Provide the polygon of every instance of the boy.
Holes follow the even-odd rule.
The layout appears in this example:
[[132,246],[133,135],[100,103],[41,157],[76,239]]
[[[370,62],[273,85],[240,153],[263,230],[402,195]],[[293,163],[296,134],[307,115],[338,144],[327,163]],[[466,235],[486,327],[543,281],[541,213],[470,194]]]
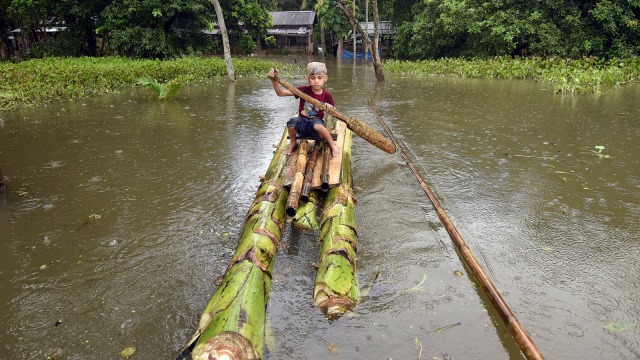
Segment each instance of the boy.
[[[340,150],[332,138],[330,133],[323,120],[324,112],[307,102],[301,98],[299,104],[298,117],[291,118],[288,122],[287,126],[290,142],[284,152],[285,155],[291,155],[297,146],[296,139],[297,135],[308,137],[320,137],[324,139],[330,147],[332,156],[335,157],[340,154]],[[335,103],[331,94],[322,87],[328,79],[326,65],[319,62],[310,62],[307,67],[307,76],[308,86],[302,86],[298,87],[299,90],[323,103],[328,107],[334,107]],[[293,96],[294,94],[288,90],[281,88],[275,79],[275,73],[274,69],[270,69],[268,76],[272,83],[273,88],[278,96]]]

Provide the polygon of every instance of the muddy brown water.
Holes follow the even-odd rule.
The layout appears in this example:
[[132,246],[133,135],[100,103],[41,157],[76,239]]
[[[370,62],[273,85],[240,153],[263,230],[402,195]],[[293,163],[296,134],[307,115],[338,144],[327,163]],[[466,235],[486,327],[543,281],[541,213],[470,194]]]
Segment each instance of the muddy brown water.
[[[176,100],[157,102],[143,88],[112,95],[0,113],[0,165],[10,191],[0,201],[0,359],[116,359],[124,347],[136,346],[135,359],[171,359],[195,330],[200,315],[216,287],[213,280],[225,271],[242,228],[242,221],[287,120],[297,107],[293,98],[278,98],[265,78],[241,78],[232,86],[222,79],[210,85],[183,87]],[[640,359],[640,224],[640,87],[634,85],[599,95],[554,95],[546,85],[530,81],[497,81],[387,73],[385,84],[376,86],[373,71],[367,65],[329,62],[329,88],[342,112],[359,117],[381,130],[365,104],[372,99],[504,298],[547,359]],[[516,343],[459,258],[447,234],[401,157],[387,154],[357,138],[353,150],[359,236],[358,276],[361,289],[370,286],[378,270],[380,276],[352,314],[330,322],[313,306],[312,293],[318,254],[317,234],[286,227],[276,262],[268,314],[266,359],[444,359],[523,359]],[[595,146],[604,146],[605,159],[594,154]]]

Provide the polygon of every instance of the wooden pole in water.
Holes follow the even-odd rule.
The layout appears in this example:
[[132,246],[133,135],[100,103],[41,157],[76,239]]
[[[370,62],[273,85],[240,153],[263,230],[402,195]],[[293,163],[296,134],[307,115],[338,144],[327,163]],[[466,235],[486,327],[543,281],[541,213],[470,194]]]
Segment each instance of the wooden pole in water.
[[374,129],[369,125],[357,117],[348,117],[342,114],[332,107],[330,108],[326,106],[321,102],[304,93],[280,77],[278,72],[276,69],[274,78],[277,82],[298,97],[312,104],[321,110],[346,123],[348,128],[365,140],[380,149],[392,154],[396,151],[395,146],[383,135]]
[[458,231],[423,178],[413,164],[402,150],[396,138],[379,114],[371,101],[369,101],[369,106],[375,116],[384,128],[394,143],[400,154],[420,184],[431,203],[439,218],[444,225],[452,240],[463,260],[470,269],[477,281],[479,281],[485,293],[494,305],[503,320],[517,343],[528,360],[542,360],[544,358],[528,334],[524,329],[500,294],[482,268]]
[[301,193],[300,200],[306,203],[309,201],[309,197],[312,189],[312,184],[313,174],[317,160],[320,151],[323,146],[316,140],[312,153],[307,163],[307,166]]
[[299,203],[302,188],[305,181],[305,172],[307,163],[308,141],[306,140],[301,140],[298,147],[298,151],[296,167],[296,171],[292,182],[285,209],[285,211],[288,216],[292,216],[296,215]]

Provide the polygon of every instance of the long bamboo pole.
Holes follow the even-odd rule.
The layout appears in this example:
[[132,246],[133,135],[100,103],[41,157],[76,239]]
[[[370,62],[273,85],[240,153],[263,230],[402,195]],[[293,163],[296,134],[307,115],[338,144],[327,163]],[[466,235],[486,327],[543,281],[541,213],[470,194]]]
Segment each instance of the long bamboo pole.
[[394,143],[400,154],[420,184],[431,203],[440,220],[444,225],[459,253],[466,264],[471,270],[475,278],[480,282],[481,286],[490,300],[494,305],[517,343],[528,360],[542,360],[544,358],[528,334],[524,329],[500,294],[482,268],[458,231],[423,178],[404,152],[400,146],[398,141],[386,123],[378,113],[373,103],[369,100],[369,106],[375,116],[382,125]]
[[301,192],[305,178],[305,172],[307,163],[308,141],[303,139],[298,146],[298,151],[296,169],[290,189],[285,211],[288,216],[292,216],[296,215],[300,199]]
[[309,199],[312,188],[313,173],[315,170],[315,166],[317,162],[318,157],[322,148],[327,145],[324,141],[322,144],[316,141],[313,148],[311,155],[307,162],[307,166],[306,171],[304,177],[304,182],[302,188],[300,196],[300,200],[306,203]]
[[383,135],[374,129],[369,125],[357,117],[347,117],[336,110],[332,107],[328,107],[323,103],[304,93],[280,77],[278,72],[276,69],[274,78],[277,82],[298,97],[312,104],[321,110],[346,123],[348,128],[362,138],[380,149],[392,154],[396,151],[395,146]]
[[[332,157],[330,147],[326,146],[325,145],[323,153],[323,162],[322,171],[320,176],[320,180],[321,184],[320,186],[321,190],[325,192],[329,190],[330,187],[329,182],[330,177],[329,172],[329,167],[330,161]],[[331,116],[325,116],[325,123],[328,129],[333,129],[336,124]]]

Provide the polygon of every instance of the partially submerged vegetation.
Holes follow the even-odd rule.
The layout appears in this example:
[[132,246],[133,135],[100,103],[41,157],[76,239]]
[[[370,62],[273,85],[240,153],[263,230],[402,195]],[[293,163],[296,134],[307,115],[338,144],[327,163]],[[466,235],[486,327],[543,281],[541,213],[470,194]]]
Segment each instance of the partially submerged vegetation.
[[498,57],[489,59],[477,59],[469,60],[458,58],[445,58],[437,60],[411,61],[390,60],[383,64],[386,71],[420,74],[443,74],[463,77],[497,79],[531,79],[549,84],[556,93],[585,93],[600,94],[604,89],[634,83],[640,81],[640,57],[632,57],[624,59],[609,59],[587,58],[578,60],[555,58],[544,59],[540,58],[522,58]]
[[[219,77],[227,75],[224,59],[214,57],[210,58],[188,57],[171,60],[140,60],[117,57],[102,57],[98,58],[84,57],[82,58],[47,58],[16,63],[0,62],[0,110],[4,110],[29,105],[46,103],[58,99],[75,99],[93,95],[115,92],[121,89],[136,86],[140,78],[150,78],[162,83],[169,82],[177,78],[188,79],[188,83],[205,83]],[[288,68],[286,65],[262,59],[238,58],[233,61],[237,76],[263,75],[272,67]]]
[[[213,79],[227,75],[225,61],[220,58],[185,57],[172,60],[143,60],[117,57],[47,58],[16,63],[0,62],[0,110],[45,103],[58,99],[74,99],[118,91],[122,89],[141,85],[140,79],[151,79],[158,84],[175,82],[192,84],[209,82]],[[497,57],[489,59],[477,59],[445,58],[437,60],[410,61],[390,60],[383,63],[386,71],[419,74],[438,74],[465,77],[495,79],[532,79],[552,86],[555,93],[586,93],[599,94],[609,88],[640,82],[640,56],[623,59],[607,59],[589,58],[577,60],[554,58],[523,58]],[[272,67],[278,67],[286,72],[292,70],[291,66],[265,59],[251,58],[238,58],[233,61],[237,76],[261,76]]]

